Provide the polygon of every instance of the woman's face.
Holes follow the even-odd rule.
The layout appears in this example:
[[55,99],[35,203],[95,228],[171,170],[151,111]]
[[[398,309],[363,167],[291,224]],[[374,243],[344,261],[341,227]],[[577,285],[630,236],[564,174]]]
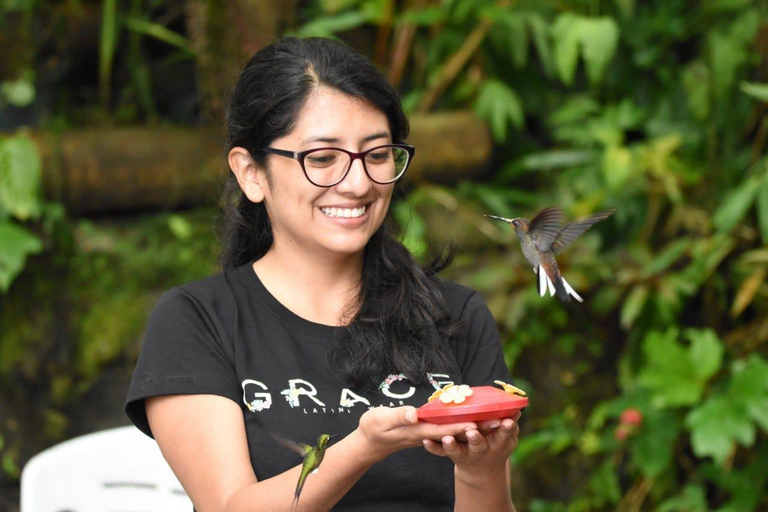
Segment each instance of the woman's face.
[[[381,225],[386,215],[394,185],[380,185],[371,181],[366,174],[360,159],[356,159],[345,178],[333,187],[323,188],[312,185],[305,176],[298,161],[278,155],[269,155],[269,180],[262,179],[265,204],[271,221],[276,248],[284,249],[292,246],[318,254],[322,253],[351,254],[361,253],[369,240]],[[379,145],[392,143],[388,120],[384,113],[368,103],[328,88],[321,88],[310,96],[304,108],[299,114],[296,126],[290,133],[273,141],[269,147],[297,152],[322,147],[336,147],[355,152],[361,152]]]

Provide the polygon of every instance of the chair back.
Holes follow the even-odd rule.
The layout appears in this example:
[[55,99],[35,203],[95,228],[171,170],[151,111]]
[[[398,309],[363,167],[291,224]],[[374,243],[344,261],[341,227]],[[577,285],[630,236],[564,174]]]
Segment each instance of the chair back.
[[24,466],[21,477],[21,512],[191,512],[193,508],[191,502],[163,457],[156,443],[133,426],[111,429],[82,436],[58,444],[36,455]]

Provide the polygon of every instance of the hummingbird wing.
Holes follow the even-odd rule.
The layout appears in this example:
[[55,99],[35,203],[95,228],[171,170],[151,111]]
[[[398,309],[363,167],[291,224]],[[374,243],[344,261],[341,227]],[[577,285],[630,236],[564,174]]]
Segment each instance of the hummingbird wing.
[[594,215],[588,218],[568,223],[557,235],[551,244],[551,249],[553,253],[557,254],[561,252],[574,240],[596,223],[607,218],[615,212],[615,209],[610,209]]
[[297,443],[287,439],[277,434],[270,432],[271,437],[280,444],[285,447],[295,452],[303,458],[312,450],[312,447],[306,444],[302,443]]
[[561,209],[557,207],[549,207],[544,209],[533,218],[529,224],[528,234],[537,250],[541,252],[545,252],[549,250],[553,242],[561,231],[561,226],[563,218],[563,214]]

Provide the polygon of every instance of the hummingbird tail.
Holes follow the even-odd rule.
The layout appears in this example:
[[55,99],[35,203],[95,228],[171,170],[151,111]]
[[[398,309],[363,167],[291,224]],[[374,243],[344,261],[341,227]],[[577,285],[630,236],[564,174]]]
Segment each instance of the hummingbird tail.
[[562,283],[568,296],[570,296],[574,297],[577,301],[582,302],[583,302],[583,298],[575,291],[565,279],[564,277],[560,279],[562,279]]
[[549,290],[550,296],[555,296],[556,290],[556,285],[552,281],[543,267],[540,264],[538,267],[534,267],[534,271],[538,274],[538,292],[540,297],[544,297]]

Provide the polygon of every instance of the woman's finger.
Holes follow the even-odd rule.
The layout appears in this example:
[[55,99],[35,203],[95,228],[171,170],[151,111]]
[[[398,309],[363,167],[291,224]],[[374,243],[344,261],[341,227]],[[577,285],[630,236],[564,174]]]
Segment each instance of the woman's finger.
[[446,458],[447,454],[443,448],[441,443],[439,443],[430,439],[424,439],[423,444],[424,448],[430,453],[434,455]]
[[487,451],[489,447],[488,442],[481,432],[477,431],[471,431],[467,433],[468,447],[468,451],[472,454],[481,454]]

